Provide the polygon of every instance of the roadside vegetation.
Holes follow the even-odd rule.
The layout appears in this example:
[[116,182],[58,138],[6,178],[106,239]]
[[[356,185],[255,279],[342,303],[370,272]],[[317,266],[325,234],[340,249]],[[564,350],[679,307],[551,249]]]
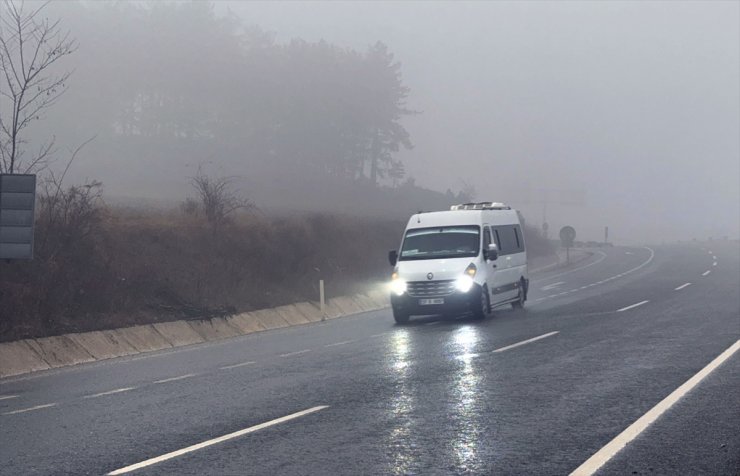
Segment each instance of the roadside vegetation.
[[[269,215],[249,205],[215,219],[206,211],[204,198],[186,200],[178,209],[144,209],[105,205],[99,181],[63,188],[46,182],[38,199],[35,257],[32,261],[0,262],[0,341],[180,319],[213,317],[300,301],[318,301],[318,279],[325,280],[328,297],[362,292],[388,278],[387,252],[397,247],[406,220],[314,213]],[[529,252],[532,256],[551,253],[550,244],[526,227]],[[242,200],[226,191],[225,203]]]

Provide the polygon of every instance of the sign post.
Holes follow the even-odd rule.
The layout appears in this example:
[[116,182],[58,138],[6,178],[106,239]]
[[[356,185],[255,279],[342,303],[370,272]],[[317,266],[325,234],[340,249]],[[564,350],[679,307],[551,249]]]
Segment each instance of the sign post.
[[36,191],[36,176],[31,174],[0,174],[0,259],[33,259],[34,213]]
[[571,226],[563,226],[560,231],[559,234],[561,242],[561,246],[566,247],[566,264],[570,264],[569,255],[569,250],[573,245],[576,235],[575,229]]

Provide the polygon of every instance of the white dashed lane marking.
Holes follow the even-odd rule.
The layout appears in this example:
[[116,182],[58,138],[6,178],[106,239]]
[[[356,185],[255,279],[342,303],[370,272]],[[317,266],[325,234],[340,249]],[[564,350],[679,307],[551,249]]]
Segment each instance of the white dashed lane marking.
[[193,377],[197,374],[187,374],[179,376],[163,379],[152,382],[155,384],[159,384],[176,381],[181,380],[188,378]]
[[705,271],[703,274],[702,272],[702,276],[706,276],[710,274],[711,272],[711,270],[709,270]]
[[691,283],[685,283],[675,288],[676,291],[681,290],[691,285]]
[[559,282],[553,283],[548,285],[541,288],[541,290],[545,291],[550,290],[561,285],[565,283],[566,282],[561,281]]
[[639,302],[623,308],[617,310],[616,312],[622,312],[633,309],[637,307],[641,306],[649,302],[648,300],[644,300],[644,301]]
[[278,355],[281,357],[288,357],[303,354],[310,352],[311,352],[311,349],[306,349],[304,350],[293,352],[282,354]]
[[197,444],[137,463],[108,473],[108,475],[118,475],[127,473],[165,461],[189,453],[220,443],[272,426],[305,416],[328,408],[328,406],[317,406],[263,423],[215,438]]
[[219,368],[222,370],[232,369],[255,364],[257,362],[251,361],[246,361],[248,362],[244,362],[225,366]]
[[125,388],[120,388],[108,391],[90,395],[87,395],[82,398],[84,398],[88,399],[89,398],[95,398],[109,395],[121,393],[133,390],[137,388],[138,387],[123,387]]
[[48,404],[40,405],[28,408],[16,410],[8,412],[3,413],[2,415],[10,415],[24,413],[41,409],[53,407],[57,405],[56,403],[52,403]]
[[524,345],[546,338],[555,335],[559,333],[559,331],[555,331],[545,334],[529,339],[513,344],[497,349],[492,352],[497,353],[505,351]]
[[0,395],[0,401],[2,400],[6,400],[16,398],[19,396],[15,395],[6,395],[4,396]]
[[348,340],[346,341],[338,342],[330,344],[326,344],[325,347],[331,347],[344,345],[349,344],[355,342],[354,340]]

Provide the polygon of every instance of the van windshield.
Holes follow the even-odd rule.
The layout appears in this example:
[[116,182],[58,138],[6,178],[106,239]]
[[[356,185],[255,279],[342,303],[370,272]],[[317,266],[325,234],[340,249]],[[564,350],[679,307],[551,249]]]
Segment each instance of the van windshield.
[[450,227],[439,227],[408,230],[404,239],[399,260],[414,260],[469,257],[474,257],[478,255],[480,248],[480,228],[476,226],[454,226]]

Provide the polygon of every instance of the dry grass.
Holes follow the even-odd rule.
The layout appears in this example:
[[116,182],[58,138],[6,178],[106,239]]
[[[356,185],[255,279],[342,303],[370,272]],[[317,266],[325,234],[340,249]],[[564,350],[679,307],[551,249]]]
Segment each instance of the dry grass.
[[[87,195],[69,188],[55,208],[41,202],[37,222],[35,260],[28,262],[0,262],[0,341],[116,327],[185,318],[203,318],[318,298],[318,279],[324,279],[329,297],[362,291],[368,283],[386,278],[388,274],[387,251],[397,247],[405,222],[399,221],[320,214],[304,214],[299,216],[267,217],[259,213],[239,213],[215,233],[204,217],[179,210],[164,211],[105,207],[91,187]],[[547,253],[549,244],[527,229],[528,248],[532,254]]]

